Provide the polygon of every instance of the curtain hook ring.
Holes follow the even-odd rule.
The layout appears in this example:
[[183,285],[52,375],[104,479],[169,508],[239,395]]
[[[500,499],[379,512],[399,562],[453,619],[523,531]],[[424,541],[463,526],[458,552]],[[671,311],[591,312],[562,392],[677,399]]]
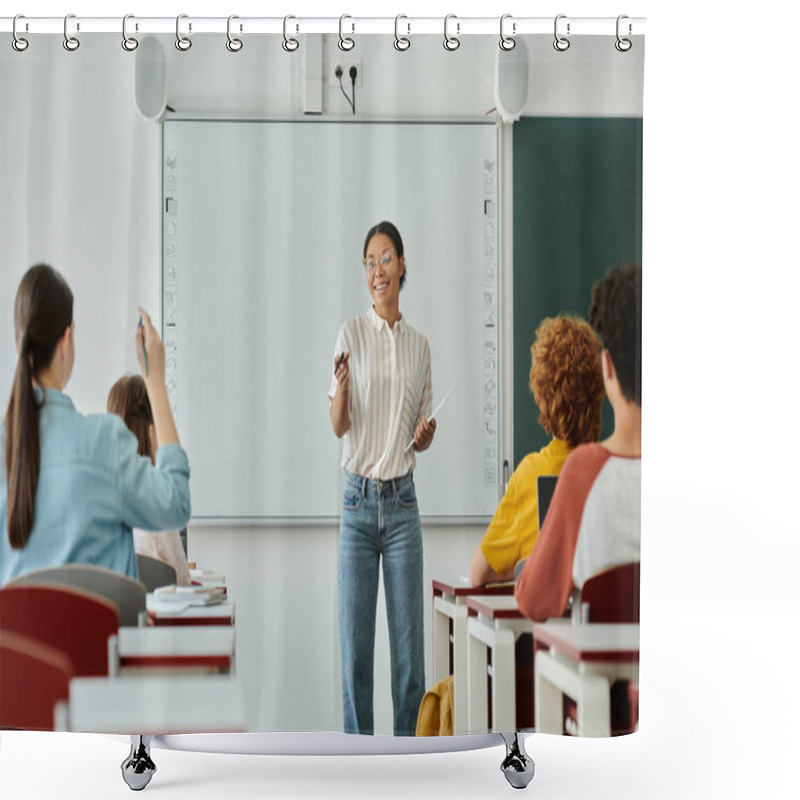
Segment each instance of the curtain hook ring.
[[[616,26],[616,37],[615,48],[621,52],[626,52],[630,50],[632,46],[632,42],[630,39],[621,37],[620,32],[621,25],[620,24],[623,19],[629,19],[628,15],[621,15],[617,17]],[[628,34],[630,35],[632,31],[632,27],[629,22],[628,29]]]
[[231,29],[231,24],[234,19],[239,19],[238,15],[232,15],[228,17],[227,24],[227,38],[226,47],[231,52],[237,52],[241,50],[243,46],[242,40],[232,36]]
[[445,49],[451,52],[457,50],[460,45],[460,41],[458,38],[458,34],[460,31],[460,23],[456,22],[456,36],[450,36],[448,32],[448,24],[451,19],[457,19],[456,14],[449,14],[445,16],[444,25],[444,40],[443,45]]
[[25,19],[25,15],[18,14],[13,18],[12,29],[13,38],[12,41],[12,47],[18,52],[23,52],[28,48],[29,44],[28,40],[22,37],[20,37],[17,31],[17,23],[19,19]]
[[[68,34],[68,23],[70,19],[75,19],[77,15],[69,13],[64,17],[64,38],[63,47],[70,52],[77,50],[80,45],[80,41],[75,37]],[[79,25],[76,29],[79,30]]]
[[[555,17],[554,26],[554,41],[553,45],[556,50],[560,52],[566,51],[570,46],[570,42],[568,38],[559,35],[558,28],[559,20],[568,18],[565,14],[560,14]],[[570,32],[570,24],[568,21],[567,26],[567,36]]]
[[[504,24],[506,19],[512,19],[512,14],[503,14],[500,20],[500,38],[499,47],[505,51],[510,51],[515,47],[516,43],[515,39],[511,36],[506,36],[504,33]],[[515,23],[512,23],[512,33],[516,32],[515,27],[516,29]]]
[[134,37],[128,36],[127,31],[127,23],[129,19],[135,19],[134,15],[130,14],[126,14],[123,18],[122,25],[122,41],[121,45],[124,50],[131,52],[137,49],[139,44],[138,40]]
[[179,14],[176,19],[176,38],[175,45],[178,50],[182,51],[186,51],[190,49],[192,45],[192,41],[189,37],[181,35],[180,28],[181,20],[188,18],[188,14]]
[[288,24],[289,20],[293,20],[297,18],[291,14],[284,17],[283,30],[283,39],[282,46],[285,51],[290,52],[296,51],[299,47],[299,41],[295,38],[288,36]]
[[[395,17],[395,37],[394,46],[396,50],[401,51],[408,50],[411,45],[410,39],[399,35],[399,21],[402,19],[408,19],[406,15],[402,14]],[[407,23],[408,32],[406,33],[410,34],[410,23]]]
[[[350,37],[344,37],[343,32],[343,24],[345,19],[353,19],[349,14],[343,14],[339,20],[339,39],[338,46],[343,51],[351,51],[355,45],[354,39]],[[355,24],[351,22],[353,33],[355,30]]]

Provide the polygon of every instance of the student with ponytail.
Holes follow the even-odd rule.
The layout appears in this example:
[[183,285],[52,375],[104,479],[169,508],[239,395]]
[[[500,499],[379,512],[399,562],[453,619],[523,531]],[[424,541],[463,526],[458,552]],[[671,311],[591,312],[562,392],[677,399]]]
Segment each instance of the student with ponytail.
[[[20,283],[15,302],[15,324],[18,359],[11,396],[0,435],[3,442],[2,477],[0,481],[0,586],[31,570],[69,563],[95,564],[138,578],[131,528],[158,530],[183,527],[190,517],[189,462],[179,443],[166,392],[163,345],[146,312],[136,334],[137,351],[153,413],[155,433],[160,446],[154,461],[139,455],[137,440],[117,415],[80,415],[63,391],[71,375],[75,356],[72,292],[62,276],[50,266],[42,264],[30,268]],[[144,349],[147,353],[148,369],[144,369]]]

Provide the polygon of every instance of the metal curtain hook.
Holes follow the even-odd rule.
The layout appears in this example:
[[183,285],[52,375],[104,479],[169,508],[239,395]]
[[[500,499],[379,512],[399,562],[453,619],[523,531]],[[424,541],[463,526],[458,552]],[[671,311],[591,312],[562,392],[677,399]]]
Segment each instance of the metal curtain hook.
[[[180,29],[181,20],[188,18],[188,14],[179,14],[176,19],[176,38],[175,47],[181,51],[186,51],[191,48],[192,43],[191,39],[181,34]],[[189,28],[191,31],[191,24]]]
[[[75,37],[69,35],[68,30],[68,23],[70,19],[76,18],[76,14],[66,14],[64,21],[64,38],[63,47],[70,52],[77,50],[80,45],[79,40]],[[76,29],[79,30],[79,25]]]
[[123,17],[122,26],[122,41],[121,45],[123,49],[129,52],[136,50],[139,44],[136,38],[128,36],[127,31],[127,21],[130,19],[134,19],[134,15],[128,14]]
[[[566,15],[560,14],[555,17],[554,26],[554,42],[553,44],[554,48],[560,52],[566,51],[570,46],[570,42],[568,38],[559,35],[558,28],[559,19],[567,19]],[[570,24],[568,21],[567,26],[567,36],[570,32]]]
[[29,43],[27,39],[20,37],[17,31],[17,23],[19,19],[25,19],[25,15],[18,14],[13,18],[12,29],[13,38],[12,41],[12,46],[17,52],[21,52],[27,49]]
[[[394,47],[399,51],[406,51],[411,45],[410,39],[404,37],[400,37],[399,32],[399,21],[402,19],[407,19],[407,16],[400,14],[395,19],[395,38]],[[410,23],[407,23],[408,34],[410,34]]]
[[282,46],[285,51],[290,52],[296,51],[299,47],[299,41],[295,38],[288,36],[288,26],[289,20],[297,19],[293,15],[288,15],[284,18],[283,29],[283,39]]
[[228,17],[227,26],[227,38],[226,47],[231,52],[237,52],[241,50],[243,46],[242,40],[232,36],[231,29],[231,24],[234,19],[239,19],[238,15],[232,15]]
[[[344,37],[343,32],[343,24],[345,19],[352,19],[351,15],[345,14],[340,17],[339,22],[339,40],[338,45],[341,50],[345,51],[349,51],[353,49],[355,45],[355,40],[349,37]],[[355,32],[355,26],[352,22],[352,32]]]
[[[616,39],[615,46],[618,51],[622,52],[626,52],[631,49],[632,43],[630,39],[621,37],[620,32],[621,25],[620,24],[623,19],[628,19],[628,15],[621,15],[617,18],[616,25]],[[632,31],[632,27],[629,22],[628,29],[628,34],[630,35]]]
[[456,14],[449,14],[445,17],[444,24],[444,40],[443,45],[445,49],[451,52],[457,50],[460,45],[460,41],[457,37],[460,32],[460,23],[456,22],[456,36],[450,36],[448,32],[448,24],[450,19],[457,19]]
[[[500,20],[500,40],[499,45],[502,50],[509,51],[515,47],[516,43],[514,38],[510,36],[506,36],[504,33],[504,24],[506,19],[512,19],[512,14],[503,14]],[[516,33],[516,28],[515,23],[512,23],[512,33]]]

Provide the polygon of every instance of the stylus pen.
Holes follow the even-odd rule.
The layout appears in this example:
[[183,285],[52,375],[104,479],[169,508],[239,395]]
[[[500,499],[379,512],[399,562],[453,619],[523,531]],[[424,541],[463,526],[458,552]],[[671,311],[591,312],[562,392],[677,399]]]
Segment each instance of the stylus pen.
[[340,355],[336,363],[335,369],[335,373],[338,370],[342,363],[345,355],[345,354],[344,350]]
[[[144,331],[143,333],[142,344],[144,364],[145,366],[145,375],[149,377],[148,359],[145,345],[144,340]],[[138,327],[143,328],[143,323],[141,315],[139,319]]]

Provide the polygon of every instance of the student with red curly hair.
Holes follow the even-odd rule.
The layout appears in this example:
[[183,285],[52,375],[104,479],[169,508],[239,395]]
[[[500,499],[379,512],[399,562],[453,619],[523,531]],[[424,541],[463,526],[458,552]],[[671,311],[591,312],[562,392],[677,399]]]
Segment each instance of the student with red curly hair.
[[605,441],[578,447],[566,461],[551,502],[539,541],[517,580],[515,593],[519,610],[527,617],[539,621],[562,615],[574,588],[580,589],[589,577],[611,567],[640,561],[641,509],[641,418],[642,272],[639,264],[614,269],[594,286],[590,311],[591,324],[602,340],[602,370],[607,396],[614,412],[614,431]]
[[604,387],[601,369],[601,346],[598,338],[587,322],[575,316],[561,315],[541,321],[531,348],[532,363],[529,386],[540,412],[539,423],[554,438],[544,448],[525,457],[511,476],[506,491],[482,540],[471,561],[469,575],[471,586],[513,579],[515,565],[530,554],[538,537],[538,511],[537,478],[541,475],[558,475],[569,453],[579,444],[596,441],[600,433]]

